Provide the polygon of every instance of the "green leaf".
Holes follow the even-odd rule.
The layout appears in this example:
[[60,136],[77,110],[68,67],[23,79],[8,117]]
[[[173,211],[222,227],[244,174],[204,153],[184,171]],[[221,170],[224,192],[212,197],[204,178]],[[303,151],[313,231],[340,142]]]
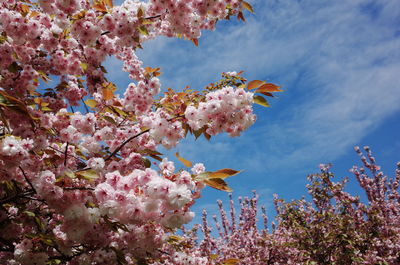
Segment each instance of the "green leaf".
[[81,62],[80,65],[83,71],[86,72],[88,68],[88,64]]
[[102,116],[103,119],[115,125],[117,125],[117,123],[112,117],[108,116]]
[[0,95],[0,103],[4,104],[5,103],[7,102],[6,98],[1,94]]
[[89,170],[80,171],[75,173],[76,175],[88,180],[93,180],[98,178],[99,176],[96,171],[97,170],[91,169],[87,169]]
[[0,35],[0,44],[3,44],[7,39],[6,33],[5,32],[1,32],[3,33]]
[[148,36],[149,34],[147,28],[144,26],[142,26],[138,28],[139,32],[143,35]]
[[95,108],[97,104],[97,101],[93,99],[89,99],[85,101],[84,101],[86,105],[92,108]]
[[14,62],[10,64],[8,68],[8,71],[12,73],[17,73],[17,72],[22,70],[22,67],[20,66],[15,62]]
[[99,67],[103,73],[108,73],[106,69],[103,65],[100,65]]
[[72,171],[68,169],[69,170],[64,171],[65,176],[67,176],[67,177],[72,179],[76,178],[76,175]]
[[162,162],[162,158],[157,155],[150,154],[150,158],[151,156],[152,158],[157,160],[161,162]]
[[146,158],[142,158],[144,165],[146,168],[150,168],[151,166],[151,161],[150,160]]
[[34,217],[35,221],[36,224],[41,232],[43,232],[47,229],[46,228],[44,224],[39,217]]
[[255,103],[265,107],[269,107],[270,106],[264,97],[257,95],[255,95],[253,96],[254,102]]
[[193,131],[193,133],[195,137],[195,139],[198,139],[205,130],[204,127],[198,130]]
[[27,210],[23,212],[28,215],[30,217],[35,217],[36,216],[34,212],[28,211]]
[[53,111],[51,108],[47,107],[41,107],[41,110],[44,111],[49,111],[47,112]]
[[194,177],[195,180],[199,181],[203,181],[209,178],[208,177],[212,172],[205,171],[207,172],[203,172]]
[[167,242],[170,243],[176,243],[182,241],[182,238],[180,236],[174,235],[172,235],[168,237]]

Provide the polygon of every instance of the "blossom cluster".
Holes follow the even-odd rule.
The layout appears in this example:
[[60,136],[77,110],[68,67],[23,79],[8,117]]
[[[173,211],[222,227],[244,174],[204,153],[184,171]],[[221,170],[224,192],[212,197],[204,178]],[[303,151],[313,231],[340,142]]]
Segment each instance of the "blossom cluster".
[[175,182],[163,177],[159,176],[156,171],[149,169],[143,170],[135,170],[129,175],[122,177],[118,171],[108,173],[105,177],[106,181],[98,185],[95,189],[95,195],[100,205],[99,209],[101,213],[121,222],[122,223],[132,223],[139,222],[144,219],[159,222],[170,228],[178,228],[183,224],[189,222],[195,213],[189,212],[180,212],[188,203],[192,202],[192,191],[196,185],[191,180],[190,173],[183,171],[178,175],[176,175],[177,181]]
[[[206,170],[203,165],[187,166],[187,170],[176,170],[174,164],[157,151],[158,146],[173,147],[191,131],[189,124],[197,124],[196,120],[185,116],[185,109],[193,103],[215,102],[216,93],[188,93],[175,110],[155,98],[161,91],[158,68],[145,67],[135,52],[146,41],[162,36],[190,39],[196,44],[202,30],[215,28],[217,21],[236,15],[243,17],[243,0],[166,0],[153,0],[149,1],[127,0],[115,7],[111,0],[38,0],[0,1],[0,264],[142,264],[147,260],[157,260],[161,255],[160,250],[171,232],[192,220],[194,214],[190,209],[206,185],[195,177]],[[229,111],[229,126],[220,130],[210,117],[196,125],[213,130],[212,135],[224,131],[234,135],[247,128],[254,119],[251,109],[251,94],[236,87],[223,89],[235,94],[219,102],[219,111]],[[102,64],[109,55],[123,61],[123,71],[127,72],[131,82],[121,95],[115,93],[118,88],[106,78],[107,71]],[[182,254],[175,256],[177,265],[178,260],[193,259]],[[173,91],[173,98],[178,98],[180,94]]]
[[206,132],[211,135],[214,135],[224,131],[228,132],[232,136],[237,136],[255,122],[256,117],[253,113],[252,107],[253,101],[253,93],[247,92],[243,89],[235,89],[231,87],[223,87],[222,89],[208,93],[206,96],[206,101],[200,103],[197,107],[192,105],[187,108],[185,112],[185,116],[188,120],[189,126],[194,130],[198,130],[203,127],[207,126]]

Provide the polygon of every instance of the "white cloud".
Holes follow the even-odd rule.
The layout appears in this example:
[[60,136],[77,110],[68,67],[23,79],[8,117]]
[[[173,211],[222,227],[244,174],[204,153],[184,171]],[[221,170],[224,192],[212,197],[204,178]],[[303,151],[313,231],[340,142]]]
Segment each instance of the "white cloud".
[[395,0],[370,1],[366,0],[336,1],[305,0],[301,1],[286,0],[272,1],[258,0],[253,2],[256,12],[255,16],[248,14],[248,23],[221,23],[216,32],[204,33],[197,48],[190,42],[163,38],[147,43],[144,50],[138,53],[147,66],[162,66],[162,81],[164,86],[171,86],[178,89],[188,84],[195,88],[200,88],[204,85],[215,80],[221,71],[245,70],[245,75],[251,79],[269,79],[283,86],[286,91],[277,100],[273,100],[273,108],[262,112],[258,124],[240,138],[232,140],[224,136],[210,143],[202,140],[194,143],[187,141],[179,147],[182,155],[194,161],[207,161],[206,165],[214,168],[229,167],[244,169],[251,179],[253,174],[301,171],[310,172],[310,166],[314,166],[319,162],[334,160],[380,125],[385,119],[400,111],[399,73],[400,69],[400,32],[399,28],[400,2]]

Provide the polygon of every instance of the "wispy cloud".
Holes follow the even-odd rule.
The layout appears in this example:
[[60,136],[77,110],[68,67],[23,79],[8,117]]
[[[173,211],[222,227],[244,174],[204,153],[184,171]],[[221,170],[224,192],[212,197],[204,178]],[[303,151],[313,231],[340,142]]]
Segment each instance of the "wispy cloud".
[[[287,90],[274,105],[273,116],[269,115],[267,119],[262,119],[266,124],[259,124],[235,144],[224,138],[227,154],[233,154],[234,161],[243,151],[244,146],[254,147],[262,145],[266,151],[273,151],[274,155],[259,155],[252,157],[252,161],[258,157],[259,164],[266,164],[275,169],[289,164],[295,169],[317,159],[333,160],[378,126],[389,116],[399,111],[400,57],[399,17],[400,3],[394,0],[380,1],[298,1],[253,1],[260,14],[250,18],[248,23],[241,25],[223,25],[223,30],[207,35],[201,44],[203,48],[190,50],[188,55],[186,46],[181,49],[166,45],[161,46],[161,50],[151,50],[152,56],[157,57],[159,53],[169,52],[172,61],[167,62],[174,68],[174,73],[165,79],[166,83],[193,83],[199,86],[199,79],[208,81],[215,72],[234,69],[243,69],[253,78],[270,78],[284,86]],[[204,145],[195,144],[190,150],[216,156],[213,151],[217,146],[210,146],[205,152],[201,151]]]
[[[265,110],[255,109],[260,114],[258,123],[239,139],[232,140],[225,136],[220,136],[209,144],[204,140],[192,141],[187,139],[179,148],[182,155],[193,161],[205,161],[207,166],[213,169],[228,167],[244,169],[246,173],[235,177],[240,183],[237,189],[262,189],[262,178],[278,177],[284,182],[292,172],[310,172],[310,166],[314,166],[320,161],[333,161],[375,129],[387,118],[400,111],[400,20],[400,2],[396,0],[371,1],[367,0],[341,1],[295,0],[254,0],[253,4],[256,11],[256,16],[248,15],[248,23],[221,23],[216,32],[205,32],[200,40],[200,47],[195,48],[191,42],[164,38],[147,43],[139,55],[146,65],[162,67],[162,82],[165,87],[181,88],[187,85],[197,88],[216,80],[221,71],[244,70],[249,79],[268,79],[283,86],[286,91],[276,100],[272,100],[273,108]],[[256,179],[261,180],[261,184],[254,184]]]

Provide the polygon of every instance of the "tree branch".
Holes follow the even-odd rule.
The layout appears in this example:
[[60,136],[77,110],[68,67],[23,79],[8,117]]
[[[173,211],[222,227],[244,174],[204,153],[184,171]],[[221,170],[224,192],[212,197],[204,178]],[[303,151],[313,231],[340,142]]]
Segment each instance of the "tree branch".
[[10,197],[6,198],[0,200],[0,204],[2,204],[10,202],[17,198],[25,198],[23,197],[35,194],[35,191],[31,190],[29,191],[28,191],[24,193],[20,194],[16,194]]
[[117,148],[104,160],[107,161],[110,159],[116,154],[128,143],[132,140],[150,131],[150,129],[147,129],[137,134],[132,136],[126,140]]
[[35,194],[36,192],[35,188],[34,188],[32,183],[31,182],[28,178],[21,166],[19,166],[20,171],[21,170],[24,177],[26,181],[29,185],[33,191]]

